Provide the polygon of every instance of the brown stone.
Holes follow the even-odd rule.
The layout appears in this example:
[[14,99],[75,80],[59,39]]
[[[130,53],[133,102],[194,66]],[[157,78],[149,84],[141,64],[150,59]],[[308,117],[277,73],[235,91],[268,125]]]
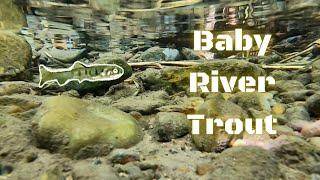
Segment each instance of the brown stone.
[[301,132],[303,136],[307,137],[311,137],[320,136],[320,120],[319,120],[315,122],[305,126],[306,127],[303,127]]

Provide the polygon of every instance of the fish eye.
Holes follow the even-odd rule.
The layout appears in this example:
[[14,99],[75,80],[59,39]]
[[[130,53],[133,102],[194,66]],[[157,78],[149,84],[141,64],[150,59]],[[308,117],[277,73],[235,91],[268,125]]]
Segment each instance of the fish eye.
[[116,74],[119,72],[118,69],[114,68],[116,69],[113,69],[113,73]]

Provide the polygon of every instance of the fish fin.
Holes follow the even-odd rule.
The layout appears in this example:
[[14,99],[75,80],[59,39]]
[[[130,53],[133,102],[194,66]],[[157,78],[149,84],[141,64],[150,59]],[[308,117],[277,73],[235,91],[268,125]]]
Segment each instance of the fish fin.
[[73,69],[83,68],[86,67],[85,64],[79,61],[75,61],[77,62],[74,62],[72,70]]
[[46,84],[47,84],[48,81],[50,81],[50,75],[51,73],[47,67],[41,64],[40,66],[39,64],[39,87],[41,88]]

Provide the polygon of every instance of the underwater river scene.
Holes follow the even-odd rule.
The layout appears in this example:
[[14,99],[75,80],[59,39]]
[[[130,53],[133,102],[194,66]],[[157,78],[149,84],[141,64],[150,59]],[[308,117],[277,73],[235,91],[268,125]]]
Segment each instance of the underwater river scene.
[[320,180],[320,0],[314,0],[17,0],[1,0],[0,5],[0,180],[215,180]]

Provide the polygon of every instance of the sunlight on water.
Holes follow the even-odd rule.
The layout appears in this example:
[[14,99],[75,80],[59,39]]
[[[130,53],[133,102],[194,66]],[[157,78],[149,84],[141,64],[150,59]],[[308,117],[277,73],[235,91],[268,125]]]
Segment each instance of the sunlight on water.
[[150,1],[132,0],[114,0],[110,1],[96,0],[97,1],[89,0],[78,1],[66,0],[55,1],[43,0],[29,0],[23,4],[28,21],[29,31],[33,31],[38,36],[57,41],[61,39],[65,41],[67,47],[76,47],[84,45],[90,45],[93,49],[100,50],[107,50],[128,44],[152,44],[151,40],[156,40],[174,37],[178,35],[189,37],[194,30],[206,30],[225,31],[232,30],[238,27],[249,30],[259,30],[263,32],[272,32],[276,31],[274,23],[278,23],[285,25],[289,24],[288,28],[294,28],[299,25],[299,22],[293,21],[300,17],[306,16],[306,10],[310,15],[314,12],[309,4],[291,8],[305,8],[305,11],[299,11],[299,14],[292,13],[292,16],[285,16],[285,13],[290,13],[290,9],[287,8],[284,1],[268,0],[250,0],[246,1],[226,0],[217,1],[185,0],[178,1],[166,0],[154,0]]

